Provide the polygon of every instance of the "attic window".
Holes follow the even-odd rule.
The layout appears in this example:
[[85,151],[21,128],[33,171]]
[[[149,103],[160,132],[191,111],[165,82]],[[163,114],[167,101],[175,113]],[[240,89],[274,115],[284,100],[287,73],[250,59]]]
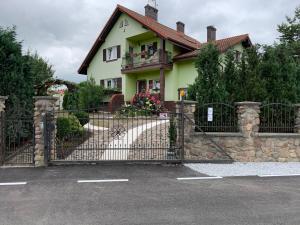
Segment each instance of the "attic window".
[[128,26],[129,24],[128,25],[128,20],[126,18],[124,21],[124,26]]
[[235,51],[235,60],[236,62],[240,62],[241,60],[241,52],[239,51]]
[[124,20],[122,20],[119,25],[119,28],[122,28],[129,25],[128,20],[126,19]]

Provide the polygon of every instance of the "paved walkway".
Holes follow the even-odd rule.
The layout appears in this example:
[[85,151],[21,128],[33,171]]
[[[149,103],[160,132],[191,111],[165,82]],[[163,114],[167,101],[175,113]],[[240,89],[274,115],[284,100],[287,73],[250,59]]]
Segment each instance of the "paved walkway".
[[132,154],[132,151],[141,151],[133,146],[137,143],[143,143],[148,136],[147,131],[168,123],[168,120],[157,120],[157,121],[140,125],[129,130],[125,133],[119,136],[113,137],[110,132],[112,131],[107,128],[99,127],[89,124],[86,125],[85,128],[92,132],[92,136],[87,140],[83,143],[76,147],[76,149],[65,159],[70,161],[75,160],[91,160],[89,161],[98,160],[127,160],[129,155],[131,160],[136,160],[137,158],[131,156],[135,155],[140,157],[138,159],[142,159],[139,154]]
[[143,133],[152,128],[168,122],[168,120],[161,120],[161,121],[144,124],[142,125],[129,130],[121,139],[115,139],[110,143],[108,147],[104,152],[104,153],[101,158],[101,160],[126,160],[128,159],[128,155],[130,151],[129,149],[133,146],[132,145]]

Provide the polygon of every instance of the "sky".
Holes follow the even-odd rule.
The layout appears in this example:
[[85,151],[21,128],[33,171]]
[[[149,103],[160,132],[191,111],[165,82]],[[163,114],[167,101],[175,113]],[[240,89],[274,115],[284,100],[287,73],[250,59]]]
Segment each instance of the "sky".
[[[72,81],[78,82],[86,80],[86,76],[77,74],[77,70],[86,56],[92,45],[115,8],[118,3],[144,15],[144,7],[148,2],[148,0],[39,0],[0,0],[0,26],[5,27],[15,25],[17,26],[18,40],[23,41],[23,51],[29,50],[33,52],[37,51],[39,55],[48,61],[54,68],[56,77]],[[241,34],[248,33],[253,43],[267,44],[271,44],[278,38],[277,25],[285,21],[285,15],[292,15],[296,7],[300,5],[299,0],[182,0],[157,0],[159,22],[175,29],[177,20],[185,23],[186,33],[202,42],[206,42],[206,27],[213,24],[217,29],[217,39]]]

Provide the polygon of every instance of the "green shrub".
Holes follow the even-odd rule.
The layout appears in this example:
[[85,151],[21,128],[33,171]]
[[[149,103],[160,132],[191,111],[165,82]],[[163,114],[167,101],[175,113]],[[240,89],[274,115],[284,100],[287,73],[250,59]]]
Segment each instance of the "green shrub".
[[170,147],[172,149],[174,149],[176,145],[177,137],[177,131],[176,120],[173,115],[172,115],[170,119],[169,133]]
[[87,112],[81,111],[77,111],[79,112],[73,112],[72,114],[76,116],[82,126],[83,126],[89,122],[89,114]]
[[82,136],[84,131],[78,119],[73,115],[71,114],[66,117],[61,117],[57,118],[57,133],[56,135],[59,140],[66,140],[71,137],[75,137]]
[[79,84],[79,88],[78,93],[79,97],[78,101],[78,105],[81,110],[87,110],[96,109],[100,107],[102,103],[104,96],[104,92],[102,87],[97,85],[93,79],[88,80],[90,81],[83,82]]
[[63,109],[66,110],[74,110],[78,109],[79,105],[78,100],[79,102],[79,97],[78,92],[71,92],[67,91],[64,93],[63,104]]

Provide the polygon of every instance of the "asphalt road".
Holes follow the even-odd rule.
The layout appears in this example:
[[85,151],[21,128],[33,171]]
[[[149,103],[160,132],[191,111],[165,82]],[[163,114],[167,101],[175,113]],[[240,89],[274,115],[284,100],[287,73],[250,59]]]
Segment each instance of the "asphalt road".
[[[257,177],[231,178],[204,180],[177,180],[178,177],[186,177],[205,176],[182,166],[136,165],[112,166],[85,166],[51,167],[44,169],[25,168],[5,169],[0,169],[0,183],[9,182],[28,182],[24,185],[0,186],[0,225],[13,225],[17,224],[40,225],[56,224],[61,225],[70,224],[74,225],[119,224],[125,225],[144,224],[150,225],[175,224],[181,225],[188,224],[221,225],[234,224],[238,225],[255,224],[269,224],[275,225],[283,224],[300,225],[300,177],[281,177],[261,178]],[[78,183],[77,180],[96,180],[116,179],[128,179],[128,182]]]

